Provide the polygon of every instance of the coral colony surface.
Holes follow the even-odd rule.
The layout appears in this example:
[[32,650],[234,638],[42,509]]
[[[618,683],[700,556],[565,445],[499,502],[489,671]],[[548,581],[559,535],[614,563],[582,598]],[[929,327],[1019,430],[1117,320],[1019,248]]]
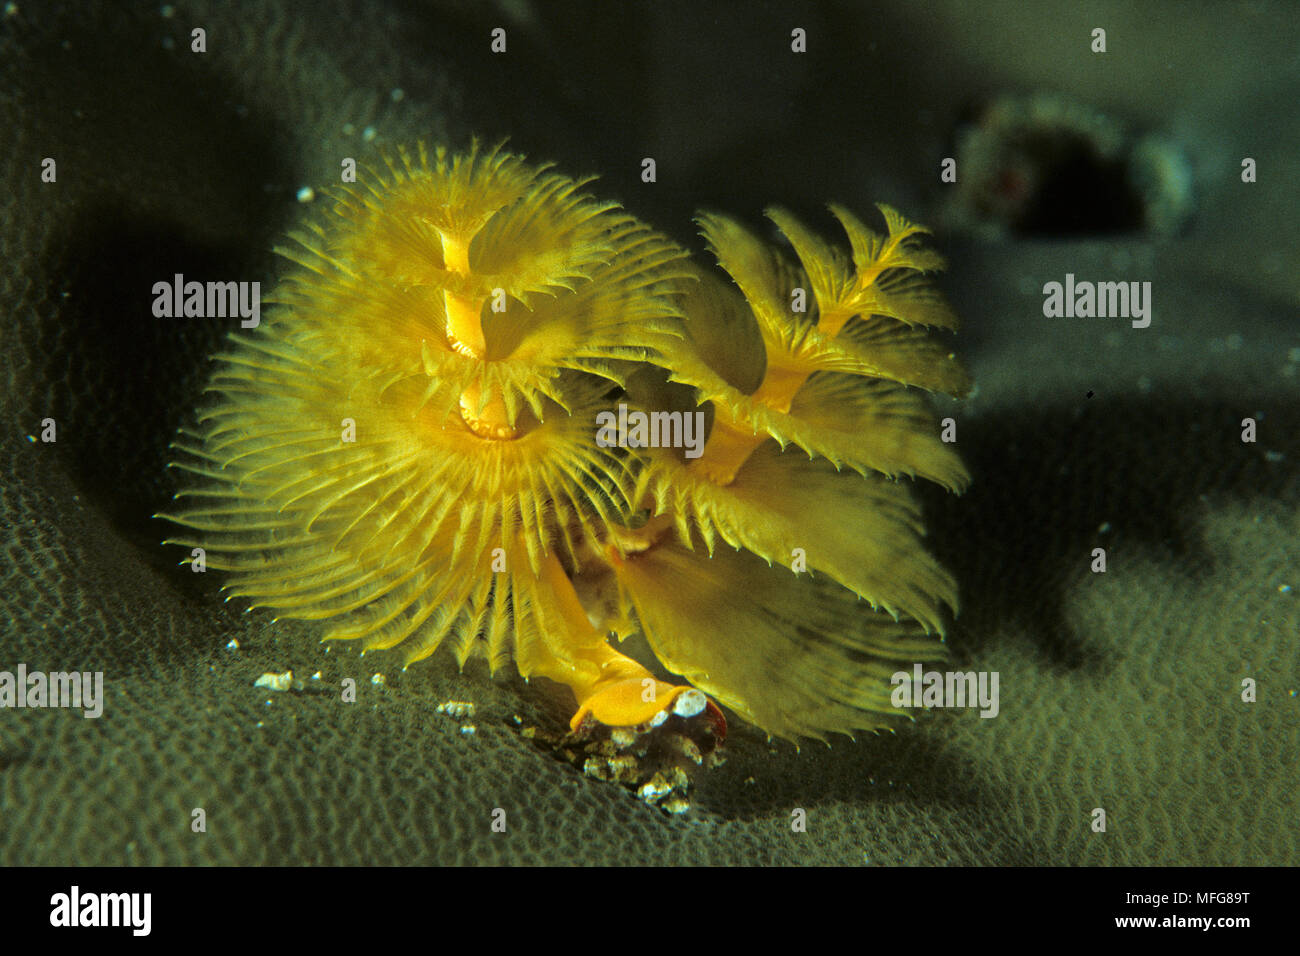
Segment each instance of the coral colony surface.
[[[694,264],[683,249],[574,180],[502,149],[459,153],[419,148],[362,173],[280,252],[294,263],[260,328],[235,334],[217,359],[197,428],[181,430],[175,465],[192,475],[168,518],[185,530],[171,539],[228,574],[226,590],[281,617],[321,620],[325,638],[357,639],[365,649],[398,648],[410,664],[445,645],[462,665],[473,652],[568,686],[576,699],[572,733],[646,732],[670,719],[697,719],[718,739],[726,728],[716,701],[771,734],[794,739],[884,727],[891,712],[889,675],[943,654],[944,607],[957,607],[955,581],[925,550],[913,476],[961,491],[968,475],[929,407],[928,391],[964,395],[969,381],[947,346],[929,331],[955,329],[956,319],[928,279],[944,262],[925,242],[927,231],[882,205],[883,233],[833,205],[850,249],[828,243],[780,208],[767,211],[795,254],[768,245],[736,221],[713,212],[698,216],[701,235],[723,273]],[[637,632],[679,684],[663,683],[616,646]]]

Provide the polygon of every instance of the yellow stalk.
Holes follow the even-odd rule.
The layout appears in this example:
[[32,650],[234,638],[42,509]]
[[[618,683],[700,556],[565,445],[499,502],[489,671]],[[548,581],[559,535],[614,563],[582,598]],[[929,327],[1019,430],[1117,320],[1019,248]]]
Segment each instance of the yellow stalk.
[[564,646],[570,661],[543,654],[521,661],[530,677],[541,676],[570,687],[579,706],[570,724],[575,731],[589,713],[606,726],[634,726],[645,722],[670,704],[675,696],[690,688],[678,687],[657,680],[647,669],[631,658],[615,650],[591,624],[570,579],[555,555],[551,553],[543,557],[540,578],[541,589],[549,596],[548,611],[559,612],[561,622],[548,621],[548,630],[558,625],[564,636],[555,635],[557,642]]
[[[769,436],[764,433],[756,434],[738,427],[727,417],[723,406],[717,404],[714,425],[702,455],[690,466],[697,468],[717,485],[728,486],[749,457]],[[809,372],[773,363],[769,365],[762,382],[752,396],[754,400],[780,412],[788,412],[795,395],[809,377]]]
[[503,400],[499,394],[495,394],[479,409],[481,394],[481,387],[477,382],[473,382],[462,392],[459,402],[461,416],[472,432],[481,438],[492,440],[509,440],[517,437],[518,431],[509,424],[507,410]]

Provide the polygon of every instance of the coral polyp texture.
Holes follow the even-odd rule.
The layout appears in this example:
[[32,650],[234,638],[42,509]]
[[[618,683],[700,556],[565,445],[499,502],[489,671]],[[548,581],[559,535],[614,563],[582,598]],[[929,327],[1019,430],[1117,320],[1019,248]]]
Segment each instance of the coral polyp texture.
[[[227,592],[283,617],[321,620],[324,638],[356,639],[367,649],[396,648],[410,664],[446,646],[460,664],[481,651],[494,672],[511,659],[526,678],[546,677],[573,689],[573,727],[645,727],[675,713],[717,712],[705,693],[771,734],[796,739],[886,726],[892,672],[943,655],[944,605],[957,609],[956,582],[926,551],[912,476],[960,491],[968,477],[952,446],[941,441],[927,391],[963,394],[966,374],[930,328],[953,329],[957,321],[928,278],[943,265],[920,228],[882,205],[885,232],[874,232],[844,208],[833,207],[851,250],[831,246],[781,209],[768,212],[795,252],[790,258],[724,215],[700,215],[703,239],[729,278],[691,262],[683,249],[576,181],[502,150],[403,152],[336,194],[326,210],[279,251],[293,263],[259,329],[232,335],[209,382],[210,402],[176,443],[176,466],[194,476],[167,517],[184,529],[171,543],[204,548],[208,566],[228,572]],[[660,680],[616,645],[637,632],[680,684]],[[615,415],[660,426],[665,442],[598,426]],[[708,432],[693,449],[681,438],[697,420]]]

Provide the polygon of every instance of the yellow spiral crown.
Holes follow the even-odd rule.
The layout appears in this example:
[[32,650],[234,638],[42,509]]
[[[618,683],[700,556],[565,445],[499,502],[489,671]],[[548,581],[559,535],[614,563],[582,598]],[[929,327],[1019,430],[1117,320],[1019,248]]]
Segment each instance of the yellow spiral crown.
[[[495,669],[512,657],[523,676],[546,676],[571,686],[579,703],[573,722],[639,725],[687,688],[664,683],[612,647],[608,638],[640,631],[664,666],[771,733],[794,738],[880,727],[890,708],[888,676],[902,665],[941,656],[942,604],[956,610],[956,583],[922,548],[919,510],[901,476],[921,476],[960,491],[968,476],[951,446],[941,442],[923,390],[965,393],[966,375],[926,328],[955,329],[955,317],[927,280],[944,263],[924,242],[925,231],[882,205],[886,233],[875,233],[841,207],[831,207],[849,236],[849,254],[825,242],[780,209],[768,211],[798,255],[794,263],[722,215],[700,216],[703,239],[735,285],[689,262],[684,251],[614,205],[587,196],[586,185],[502,150],[404,153],[337,195],[328,210],[279,251],[296,265],[273,296],[276,307],[253,333],[232,335],[207,388],[214,400],[175,444],[178,467],[198,478],[169,519],[189,531],[169,543],[206,549],[208,565],[231,572],[225,590],[285,617],[327,620],[326,638],[358,638],[366,649],[401,647],[409,664],[448,642],[461,665],[480,646]],[[649,414],[708,412],[712,424],[702,453],[597,441],[596,416],[619,405]],[[660,693],[648,702],[635,692],[648,679]]]

